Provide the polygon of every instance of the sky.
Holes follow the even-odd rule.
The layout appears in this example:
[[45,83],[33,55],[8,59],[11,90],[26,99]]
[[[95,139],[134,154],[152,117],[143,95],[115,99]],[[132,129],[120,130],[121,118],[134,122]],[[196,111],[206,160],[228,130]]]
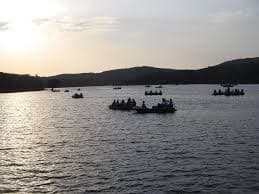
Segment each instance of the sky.
[[99,72],[112,69],[125,68],[136,66],[151,66],[164,68],[185,69],[197,69],[218,64],[227,60],[259,56],[259,0],[0,0],[0,72],[4,72],[45,76],[66,73]]

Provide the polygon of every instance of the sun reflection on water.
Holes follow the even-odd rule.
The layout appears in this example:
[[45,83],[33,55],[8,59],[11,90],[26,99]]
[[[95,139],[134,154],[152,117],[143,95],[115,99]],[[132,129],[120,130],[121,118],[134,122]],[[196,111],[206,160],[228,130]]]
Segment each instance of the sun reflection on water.
[[[0,118],[2,118],[0,128],[0,154],[2,168],[0,172],[0,179],[11,180],[10,177],[15,175],[21,178],[19,181],[17,179],[17,185],[23,185],[22,180],[31,177],[37,181],[37,179],[35,176],[39,170],[36,164],[45,159],[44,152],[42,151],[42,147],[38,146],[43,141],[42,135],[42,131],[39,127],[40,121],[39,109],[39,105],[36,103],[37,95],[32,95],[29,93],[21,93],[19,94],[5,94],[0,96]],[[2,183],[2,186],[0,182],[0,188],[6,184]]]

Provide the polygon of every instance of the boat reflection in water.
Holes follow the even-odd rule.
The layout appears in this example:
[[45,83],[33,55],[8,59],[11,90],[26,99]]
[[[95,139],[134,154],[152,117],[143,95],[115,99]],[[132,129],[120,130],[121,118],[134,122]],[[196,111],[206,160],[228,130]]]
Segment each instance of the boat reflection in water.
[[121,90],[122,88],[118,86],[113,88],[115,90]]

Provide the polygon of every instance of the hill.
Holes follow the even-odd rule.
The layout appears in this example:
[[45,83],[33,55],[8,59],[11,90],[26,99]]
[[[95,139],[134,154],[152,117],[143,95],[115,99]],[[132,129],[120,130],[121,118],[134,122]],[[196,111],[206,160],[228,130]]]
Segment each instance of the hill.
[[214,66],[202,69],[196,70],[184,70],[164,69],[144,66],[140,67],[136,67],[125,69],[120,69],[102,72],[103,73],[70,74],[64,74],[50,77],[47,79],[55,79],[59,80],[60,86],[68,87],[69,86],[77,86],[110,85],[127,85],[150,84],[209,84],[232,83],[254,84],[259,83],[259,57],[257,58],[251,58],[234,60],[230,61]]
[[143,66],[141,67],[136,67],[125,69],[119,69],[97,73],[66,74],[47,77],[39,77],[35,76],[0,73],[0,92],[9,92],[24,91],[41,90],[46,87],[73,87],[90,86],[113,85],[130,85],[173,84],[214,84],[229,83],[252,84],[259,84],[259,57],[255,58],[251,58],[228,61],[218,65],[198,70],[182,70],[166,69]]
[[107,71],[100,73],[95,73],[73,74],[65,74],[49,77],[47,78],[50,79],[55,79],[59,80],[61,86],[71,87],[74,86],[85,86],[116,85],[120,85],[143,84],[151,84],[155,82],[154,80],[149,80],[149,77],[153,75],[158,74],[170,73],[176,70],[167,69],[163,69],[143,66],[144,67],[136,67],[125,69],[119,69]]

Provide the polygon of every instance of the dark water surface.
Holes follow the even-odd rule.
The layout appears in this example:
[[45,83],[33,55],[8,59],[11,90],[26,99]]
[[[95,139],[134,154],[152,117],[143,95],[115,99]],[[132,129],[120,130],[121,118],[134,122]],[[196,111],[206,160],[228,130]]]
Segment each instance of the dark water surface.
[[164,192],[181,193],[259,193],[259,86],[253,85],[239,86],[247,91],[247,95],[243,97],[216,97],[209,95],[216,86],[200,85],[164,86],[165,97],[172,97],[176,103],[178,111],[174,114],[158,115],[154,114],[146,115],[140,115],[129,112],[112,111],[107,108],[114,98],[134,97],[139,104],[145,99],[148,105],[159,102],[162,97],[144,97],[145,88],[141,86],[131,86],[125,87],[121,90],[115,91],[110,87],[96,87],[80,88],[85,95],[85,99],[71,99],[72,93],[52,93],[48,91],[25,93],[0,94],[0,193],[8,192],[25,193],[87,193],[91,192],[124,193]]

